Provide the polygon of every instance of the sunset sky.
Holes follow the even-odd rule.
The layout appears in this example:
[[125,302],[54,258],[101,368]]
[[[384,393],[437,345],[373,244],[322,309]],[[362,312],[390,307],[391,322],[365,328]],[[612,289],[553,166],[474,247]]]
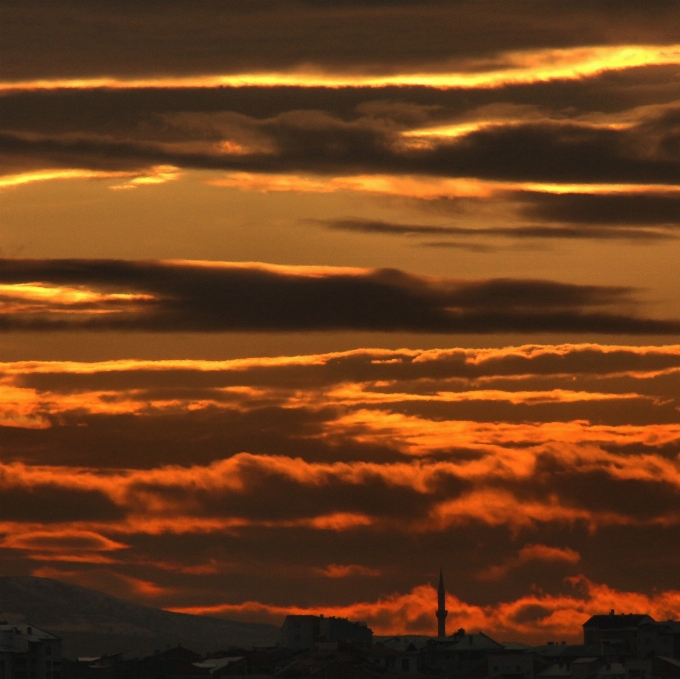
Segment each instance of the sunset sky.
[[2,0],[0,98],[0,575],[43,575],[169,610],[280,624],[287,613],[326,613],[367,621],[376,634],[435,634],[436,580],[442,566],[448,591],[448,629],[482,630],[499,641],[581,640],[581,624],[592,614],[617,610],[680,619],[680,6],[676,0],[314,0],[284,1],[180,0]]

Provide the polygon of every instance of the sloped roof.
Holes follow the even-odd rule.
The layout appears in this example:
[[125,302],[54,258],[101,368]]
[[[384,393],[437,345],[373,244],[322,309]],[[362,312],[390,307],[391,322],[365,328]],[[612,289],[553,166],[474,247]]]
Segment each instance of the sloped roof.
[[532,652],[534,647],[518,642],[501,642],[501,646],[502,645],[506,651],[526,651],[531,650]]
[[635,627],[642,622],[650,622],[654,619],[645,614],[607,614],[605,615],[595,615],[583,624],[583,627],[595,627],[609,629],[621,629],[631,627]]
[[549,657],[564,657],[568,656],[573,657],[582,657],[588,655],[588,650],[592,647],[580,644],[573,645],[561,644],[548,644],[548,645],[535,646],[535,652],[539,655]]
[[12,632],[20,635],[32,641],[55,640],[61,638],[36,626],[27,624],[0,624],[0,631],[5,632]]
[[558,664],[553,664],[539,672],[538,677],[567,677],[571,676],[571,671],[566,665]]
[[433,640],[440,644],[444,644],[447,650],[460,650],[458,651],[475,650],[504,649],[503,645],[497,642],[481,632],[473,634],[463,634],[457,633],[444,639],[439,639]]

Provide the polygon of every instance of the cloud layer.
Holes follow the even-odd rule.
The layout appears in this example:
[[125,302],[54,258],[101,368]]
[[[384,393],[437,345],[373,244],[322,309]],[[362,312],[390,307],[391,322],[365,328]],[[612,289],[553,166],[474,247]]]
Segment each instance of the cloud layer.
[[[498,52],[614,46],[627,42],[653,46],[671,42],[678,37],[670,27],[677,24],[678,11],[673,2],[658,2],[653,9],[630,3],[584,1],[577,6],[548,7],[535,0],[493,1],[481,16],[475,3],[468,0],[452,2],[308,2],[302,3],[264,2],[251,9],[234,2],[208,2],[199,10],[188,0],[175,0],[166,3],[148,2],[143,7],[73,0],[57,6],[36,0],[18,6],[3,2],[3,23],[7,26],[5,48],[7,63],[3,70],[9,80],[110,75],[146,77],[157,74],[194,75],[198,73],[292,71],[310,63],[323,70],[371,72],[380,76],[405,70],[421,72],[477,62],[479,68],[505,65]],[[28,56],[22,48],[28,42],[36,47]],[[58,36],[54,34],[53,25],[64,26]],[[177,44],[187,45],[187,50],[177,50]]]
[[395,270],[346,269],[329,267],[291,267],[256,264],[196,262],[132,262],[109,260],[2,260],[0,270],[2,305],[0,325],[5,330],[103,329],[108,330],[203,331],[207,332],[255,330],[267,331],[348,330],[399,331],[438,333],[538,332],[569,332],[651,334],[678,334],[680,321],[644,318],[624,311],[633,301],[633,289],[577,285],[537,280],[511,280],[464,281],[418,276]]
[[[449,576],[458,625],[537,641],[547,634],[575,635],[582,618],[608,601],[663,607],[675,615],[673,581],[678,559],[680,476],[679,347],[529,346],[492,350],[389,351],[364,349],[346,353],[227,361],[18,362],[1,364],[3,462],[0,471],[2,490],[1,554],[6,570],[70,578],[128,596],[162,605],[247,619],[278,620],[290,610],[319,608],[316,592],[324,591],[326,604],[339,614],[367,618],[382,632],[433,630],[431,589],[422,586],[442,562]],[[529,605],[542,607],[540,616],[519,613]],[[653,565],[639,544],[657,550]],[[223,603],[215,604],[214,587],[225,591]],[[531,582],[544,593],[527,594]],[[398,545],[404,558],[390,556]]]
[[[665,618],[680,616],[677,574],[680,563],[680,347],[671,344],[680,334],[677,280],[680,214],[680,8],[677,2],[496,0],[444,1],[266,0],[255,7],[227,0],[146,2],[3,0],[0,150],[3,226],[0,242],[0,561],[2,573],[53,576],[161,607],[278,623],[287,612],[328,612],[367,620],[377,632],[434,632],[434,581],[442,564],[449,587],[450,624],[528,642],[577,638],[584,618],[613,608]],[[454,337],[503,349],[450,348]],[[605,336],[646,346],[607,346]],[[397,348],[416,339],[432,349]],[[73,362],[6,358],[70,357]]]

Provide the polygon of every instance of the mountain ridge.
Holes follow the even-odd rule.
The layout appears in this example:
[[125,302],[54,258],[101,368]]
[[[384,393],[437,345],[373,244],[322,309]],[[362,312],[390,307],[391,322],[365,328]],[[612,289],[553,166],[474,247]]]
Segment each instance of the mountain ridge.
[[276,626],[263,623],[249,623],[167,611],[137,604],[83,586],[67,584],[53,579],[30,576],[2,576],[0,580],[0,619],[9,623],[28,623],[59,635],[63,641],[63,655],[68,658],[122,652],[128,657],[141,657],[178,644],[202,653],[232,646],[268,646],[277,643],[279,631]]

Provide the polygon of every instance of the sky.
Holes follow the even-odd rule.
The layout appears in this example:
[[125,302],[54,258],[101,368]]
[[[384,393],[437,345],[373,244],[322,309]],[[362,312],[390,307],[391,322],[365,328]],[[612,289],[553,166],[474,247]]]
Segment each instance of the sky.
[[588,616],[614,610],[680,620],[680,5],[673,0],[510,0],[86,1],[2,0],[0,97],[0,574],[47,576],[168,610],[279,624],[288,613],[322,613],[367,621],[376,634],[435,634],[436,582],[442,567],[447,588],[448,630],[481,630],[500,641],[580,640]]

